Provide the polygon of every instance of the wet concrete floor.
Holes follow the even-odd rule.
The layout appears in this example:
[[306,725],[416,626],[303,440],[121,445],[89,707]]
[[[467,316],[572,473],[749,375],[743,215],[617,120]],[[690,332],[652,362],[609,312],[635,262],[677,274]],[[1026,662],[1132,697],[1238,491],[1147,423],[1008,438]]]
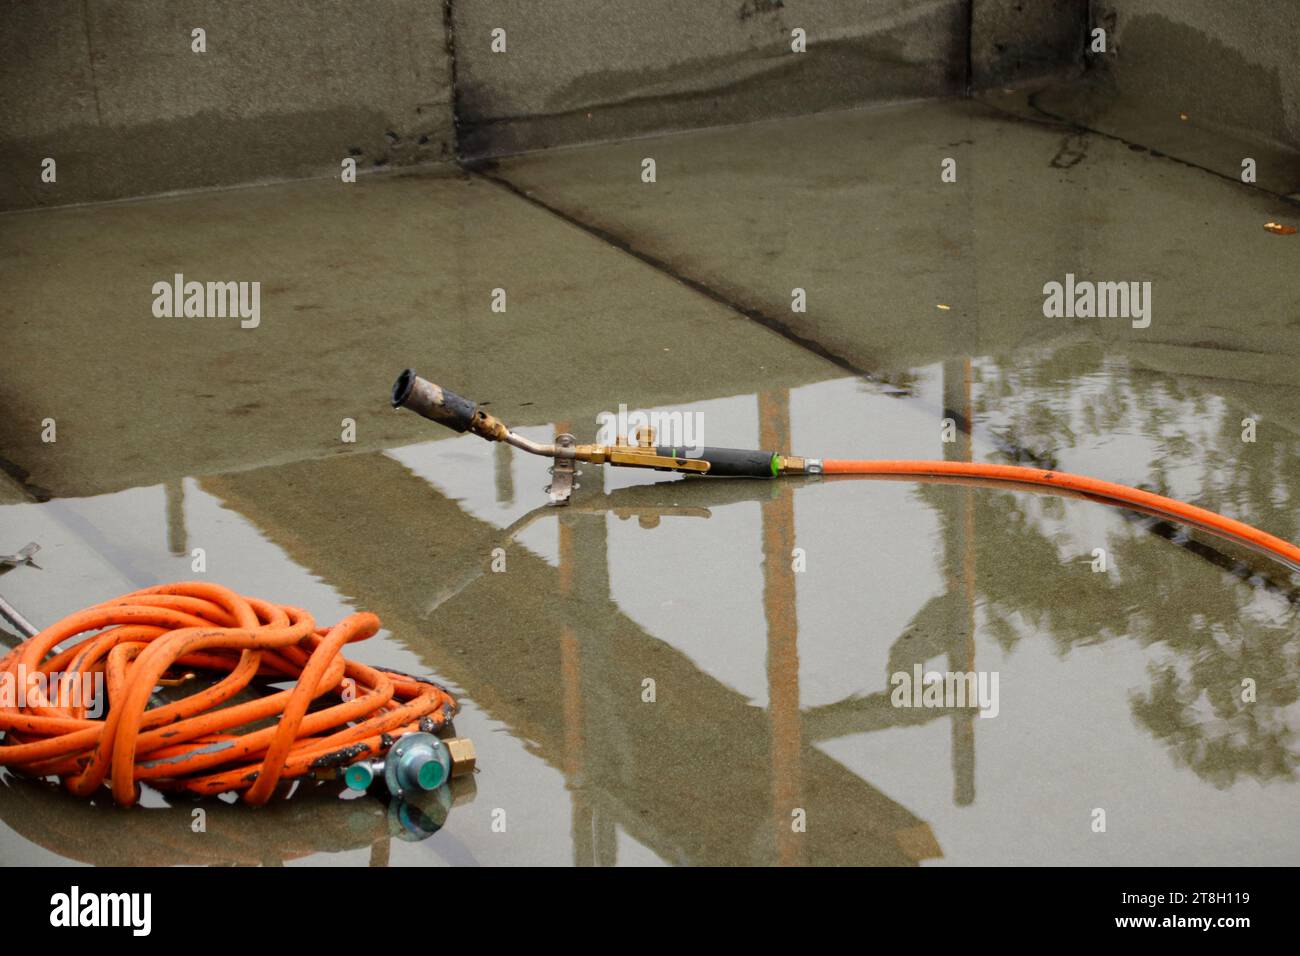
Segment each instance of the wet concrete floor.
[[[355,656],[447,681],[465,704],[456,730],[475,739],[481,764],[472,784],[422,808],[441,828],[421,840],[376,798],[340,799],[325,786],[304,788],[263,811],[210,802],[207,833],[191,831],[193,803],[152,794],[132,812],[77,800],[9,775],[0,788],[0,859],[6,863],[611,864],[1056,864],[1293,863],[1300,857],[1296,730],[1300,720],[1300,575],[1226,542],[1083,500],[931,481],[688,479],[588,467],[569,509],[545,508],[546,462],[388,409],[387,386],[405,364],[478,400],[537,440],[566,429],[593,439],[598,412],[628,407],[700,413],[705,443],[835,457],[953,458],[1037,464],[1152,488],[1300,541],[1300,311],[1292,279],[1300,238],[1269,235],[1263,221],[1298,218],[1289,202],[1101,135],[1081,134],[999,102],[917,104],[518,157],[473,173],[286,185],[0,218],[0,376],[1,554],[38,541],[38,564],[0,575],[0,592],[41,625],[118,592],[192,576],[192,550],[203,548],[207,578],[335,620],[353,608],[377,611],[387,628]],[[262,321],[154,318],[150,286],[178,271],[197,279],[262,279]],[[1152,321],[1044,319],[1041,286],[1070,272],[1087,279],[1153,281]],[[914,669],[997,673],[999,712],[892,706],[890,676]],[[939,161],[957,158],[958,182],[939,183]],[[639,181],[644,157],[657,158],[658,182]],[[793,287],[806,289],[808,312],[790,311]],[[507,312],[491,312],[492,289],[506,289]],[[57,421],[57,442],[40,441],[45,418]]]

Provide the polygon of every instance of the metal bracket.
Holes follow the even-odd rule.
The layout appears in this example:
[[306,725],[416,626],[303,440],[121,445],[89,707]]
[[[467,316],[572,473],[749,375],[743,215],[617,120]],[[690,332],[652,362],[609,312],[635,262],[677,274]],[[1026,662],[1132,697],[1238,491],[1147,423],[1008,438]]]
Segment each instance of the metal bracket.
[[40,546],[32,541],[15,554],[11,555],[0,555],[0,574],[19,566],[26,565],[39,568],[33,559],[35,554],[40,550]]
[[[551,504],[557,506],[568,505],[572,491],[581,486],[573,479],[582,473],[576,467],[576,460],[571,457],[563,458],[557,457],[549,470],[553,480],[545,489],[550,496]],[[555,436],[556,449],[572,449],[576,447],[576,439],[572,434],[565,433]]]
[[[38,629],[33,625],[12,605],[0,595],[0,618],[6,621],[18,630],[24,640],[38,634]],[[14,555],[0,555],[0,575],[16,567],[27,565],[38,568],[33,559],[34,554],[40,550],[39,544],[31,542]],[[11,644],[6,638],[3,643]]]

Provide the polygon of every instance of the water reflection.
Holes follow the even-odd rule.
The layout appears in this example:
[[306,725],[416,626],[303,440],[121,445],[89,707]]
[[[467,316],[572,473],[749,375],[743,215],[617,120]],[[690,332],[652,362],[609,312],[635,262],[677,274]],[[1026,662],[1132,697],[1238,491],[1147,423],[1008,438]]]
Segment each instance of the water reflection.
[[[257,545],[232,529],[272,592],[292,571],[325,585],[342,606],[374,609],[391,635],[383,650],[460,688],[482,753],[479,800],[426,842],[436,852],[458,841],[472,858],[605,865],[636,858],[695,864],[914,864],[929,860],[1060,862],[1074,799],[1123,805],[1135,790],[1160,794],[1161,813],[1213,847],[1227,841],[1251,853],[1294,853],[1299,839],[1290,794],[1233,785],[1293,780],[1299,661],[1294,575],[1236,546],[1085,501],[946,482],[677,480],[654,474],[587,473],[569,509],[544,508],[545,462],[490,449],[472,436],[216,476],[163,489],[161,553],[201,544],[220,557],[225,549],[208,512],[215,502],[260,534]],[[1029,361],[957,360],[913,371],[905,398],[849,378],[709,402],[711,434],[730,442],[836,455],[1044,461],[1197,500],[1295,539],[1299,478],[1294,435],[1242,447],[1233,405],[1209,387],[1139,371],[1123,359],[1071,343]],[[969,709],[893,707],[888,676],[914,668],[1002,671],[1001,715],[984,721]],[[279,859],[374,845],[392,835],[370,806],[360,836],[350,829],[356,801],[287,800]],[[109,812],[13,787],[0,794],[0,818],[29,839],[66,825],[100,831],[104,858],[127,863],[126,837],[92,821]],[[187,862],[190,844],[140,838],[158,862]],[[1122,860],[1148,862],[1162,847],[1128,835]],[[499,808],[530,823],[494,837],[486,815]],[[975,424],[945,444],[937,424],[942,417]],[[1096,844],[1070,846],[1068,861],[1100,862]],[[162,573],[122,544],[140,574]],[[253,831],[239,831],[242,808],[230,808],[232,841]],[[164,829],[146,814],[131,820],[145,833]],[[1091,570],[1097,547],[1110,558],[1104,574]],[[54,850],[93,863],[87,849]],[[563,789],[560,819],[550,774]],[[64,504],[74,517],[94,506]],[[1258,699],[1242,700],[1248,678]],[[1107,790],[1108,775],[1129,789]]]
[[[6,774],[0,782],[0,818],[14,833],[65,859],[101,866],[212,865],[225,866],[278,866],[322,854],[341,854],[361,850],[370,866],[388,866],[393,841],[422,842],[442,830],[454,805],[473,799],[472,781],[460,780],[418,800],[404,801],[362,796],[344,800],[342,783],[305,780],[253,813],[247,806],[220,800],[162,799],[152,792],[149,807],[117,808],[107,795],[92,802],[72,796],[52,784]],[[474,856],[459,843],[443,839],[435,842],[449,862],[473,866]]]

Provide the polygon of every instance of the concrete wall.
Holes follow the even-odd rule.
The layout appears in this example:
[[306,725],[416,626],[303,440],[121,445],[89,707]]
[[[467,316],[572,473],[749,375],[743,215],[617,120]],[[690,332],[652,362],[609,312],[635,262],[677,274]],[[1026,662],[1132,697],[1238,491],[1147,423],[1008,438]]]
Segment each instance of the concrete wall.
[[[988,85],[1068,65],[1077,55],[1083,0],[472,0],[0,0],[0,210],[121,198],[183,190],[339,174],[341,159],[354,155],[360,169],[488,156],[529,149],[959,93],[970,79]],[[41,163],[47,156],[57,161],[57,183],[41,182]],[[206,29],[207,52],[191,51],[191,30]],[[806,30],[808,52],[793,53],[791,33]],[[491,51],[494,28],[506,30],[506,53]]]
[[[968,0],[714,0],[548,0],[475,0],[453,3],[457,96],[464,155],[475,157],[576,142],[617,139],[648,132],[732,123],[888,101],[960,93],[966,76]],[[791,30],[806,30],[807,53],[791,52]],[[492,51],[492,30],[505,29],[506,52]]]
[[[454,147],[449,60],[444,40],[442,3],[425,0],[166,0],[0,0],[0,209],[96,200],[277,179],[339,174],[341,159],[354,154],[360,168],[450,158]],[[57,161],[57,184],[40,182],[41,160],[49,156]],[[207,53],[191,52],[191,29],[206,29]]]
[[1186,113],[1200,123],[1297,149],[1300,143],[1300,4],[1277,0],[1093,0],[1093,23],[1109,27],[1112,50],[1096,62],[1110,73],[1125,96],[1146,101],[1153,109],[1168,113]]
[[998,86],[1082,66],[1089,18],[1089,0],[972,0],[971,41],[972,81],[976,88]]

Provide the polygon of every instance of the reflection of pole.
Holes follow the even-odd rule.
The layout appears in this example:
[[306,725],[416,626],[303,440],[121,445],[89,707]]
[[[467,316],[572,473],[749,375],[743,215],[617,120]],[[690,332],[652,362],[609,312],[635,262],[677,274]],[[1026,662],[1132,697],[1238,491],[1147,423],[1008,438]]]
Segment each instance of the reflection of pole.
[[[967,640],[967,669],[973,672],[975,668],[976,588],[975,509],[975,489],[968,486],[965,490],[965,545],[963,558],[965,591],[968,610],[969,629]],[[965,362],[965,373],[964,378],[966,418],[969,428],[965,443],[965,455],[968,462],[973,462],[973,438],[974,418],[972,361],[969,357]]]
[[[952,590],[960,589],[966,606],[965,635],[953,635],[949,657],[949,671],[975,671],[975,515],[974,488],[968,487],[962,490],[960,521],[946,520],[945,557],[949,569],[947,586]],[[960,364],[952,360],[944,364],[945,415],[958,420],[957,441],[945,446],[945,459],[973,461],[973,362],[968,358]],[[954,804],[961,806],[973,804],[975,797],[975,770],[974,711],[969,709],[952,715],[952,756],[954,780]],[[957,575],[954,559],[958,553],[961,557],[961,574]]]
[[514,504],[515,494],[512,471],[513,449],[507,444],[503,442],[494,444],[494,473],[497,504],[504,506],[510,506]]
[[[559,641],[564,737],[562,768],[570,790],[572,805],[572,834],[575,866],[592,866],[594,861],[592,841],[592,813],[586,798],[585,782],[583,778],[584,758],[583,708],[580,666],[581,652],[577,637],[567,619],[562,623]],[[572,525],[561,514],[557,522],[558,548],[557,591],[562,609],[574,593],[574,546]],[[557,432],[567,432],[570,428],[565,424],[556,424]],[[500,465],[498,461],[498,500],[501,496]],[[508,457],[511,453],[509,446],[502,445]]]
[[[623,705],[615,676],[621,665],[610,654],[613,637],[612,621],[602,616],[594,621],[583,617],[572,633],[581,663],[577,699],[581,708],[575,731],[580,735],[581,771],[576,785],[586,812],[582,818],[594,866],[613,866],[617,859],[617,811],[609,806],[605,784],[619,768],[634,764],[636,757],[630,741],[621,733]],[[603,517],[593,518],[562,507],[559,519],[561,526],[568,526],[570,537],[568,549],[569,590],[573,597],[565,610],[575,610],[590,603],[601,604],[612,600],[608,558],[608,523]],[[579,483],[595,478],[592,484],[601,484],[599,475],[583,474]],[[559,425],[559,432],[571,431],[568,426]]]
[[[975,670],[976,589],[975,536],[975,488],[968,486],[964,491],[963,580],[967,609],[966,670],[972,674]],[[972,711],[963,719],[954,718],[954,802],[959,806],[973,804],[975,799],[975,715]],[[967,356],[963,364],[963,393],[966,428],[963,445],[966,461],[973,461],[974,430],[973,359]],[[971,355],[979,354],[979,272],[972,267],[969,280],[973,326]],[[973,191],[966,189],[967,217],[971,246],[975,247],[974,234]],[[972,116],[967,113],[968,124]]]
[[184,478],[178,478],[164,482],[165,505],[168,549],[172,555],[184,555],[188,552],[184,508]]
[[[567,623],[562,623],[559,641],[564,737],[562,768],[570,789],[572,804],[572,832],[575,866],[590,866],[593,862],[591,839],[592,814],[587,802],[583,777],[584,757],[583,711],[580,666],[580,647],[572,626]],[[559,592],[562,600],[572,595],[572,528],[568,521],[561,519],[558,523],[559,545]]]
[[[800,759],[802,740],[800,709],[796,592],[791,562],[795,545],[793,484],[781,482],[775,486],[776,495],[761,504],[765,618],[767,622],[769,715],[772,739],[771,757],[773,814],[778,864],[793,865],[803,861],[803,835],[792,830],[792,811],[801,806],[802,777]],[[759,395],[760,448],[791,448],[788,389]]]
[[[963,496],[963,588],[967,611],[967,630],[965,646],[965,671],[975,673],[976,582],[975,547],[975,488],[966,486]],[[963,715],[954,717],[954,802],[958,805],[971,805],[975,799],[975,766],[976,752],[974,734],[976,716],[972,710]],[[966,461],[973,461],[973,435],[974,421],[972,360],[968,357],[964,362],[965,417],[968,429],[963,442]]]

